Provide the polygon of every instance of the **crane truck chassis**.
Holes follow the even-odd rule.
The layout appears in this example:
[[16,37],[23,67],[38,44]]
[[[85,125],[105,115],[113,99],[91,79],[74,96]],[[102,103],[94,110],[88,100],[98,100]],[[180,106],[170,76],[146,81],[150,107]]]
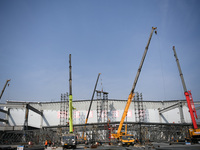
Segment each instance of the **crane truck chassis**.
[[122,135],[119,140],[120,140],[120,142],[122,146],[134,146],[135,142],[134,136],[132,135],[126,134],[128,135]]
[[61,144],[64,150],[66,147],[66,149],[69,148],[76,148],[77,142],[77,136],[75,134],[72,133],[68,134],[64,134],[62,135]]

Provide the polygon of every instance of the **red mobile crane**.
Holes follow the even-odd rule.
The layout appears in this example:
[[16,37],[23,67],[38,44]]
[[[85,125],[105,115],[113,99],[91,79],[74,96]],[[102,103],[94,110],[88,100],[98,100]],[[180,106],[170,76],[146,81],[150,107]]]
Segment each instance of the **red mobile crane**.
[[189,133],[190,137],[189,141],[194,142],[194,143],[200,141],[200,130],[197,125],[196,121],[197,117],[196,111],[193,100],[192,96],[191,91],[188,91],[186,87],[185,83],[181,69],[179,61],[176,53],[175,46],[173,46],[174,55],[176,60],[177,64],[181,79],[184,91],[184,96],[185,94],[186,99],[190,114],[193,125],[193,129],[189,129]]

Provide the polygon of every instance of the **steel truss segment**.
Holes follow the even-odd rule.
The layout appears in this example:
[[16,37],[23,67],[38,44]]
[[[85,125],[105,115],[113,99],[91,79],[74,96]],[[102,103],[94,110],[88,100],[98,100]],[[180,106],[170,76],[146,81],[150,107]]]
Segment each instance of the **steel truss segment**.
[[38,109],[35,108],[28,104],[27,103],[26,108],[31,110],[36,113],[42,116],[43,114],[43,112],[38,110]]
[[[192,124],[170,124],[148,123],[141,123],[127,122],[128,128],[127,132],[134,135],[135,139],[139,142],[143,144],[147,143],[151,143],[152,141],[157,142],[169,142],[173,140],[183,140],[186,138],[185,137],[189,136],[188,129],[191,128]],[[61,132],[63,132],[68,131],[68,127],[56,126],[52,127],[54,128],[47,128],[32,130],[0,131],[0,144],[17,144],[31,141],[39,145],[43,145],[45,140],[50,140],[58,145],[59,145]],[[74,126],[74,132],[77,136],[78,137],[78,141],[81,142],[82,132],[84,131],[86,134],[87,138],[87,142],[96,142],[96,141],[105,143],[116,142],[116,140],[111,137],[110,134],[116,131],[118,123],[116,121],[115,125],[114,123],[107,124],[103,123],[95,124],[87,124],[87,126],[86,127],[84,123],[82,126]],[[126,130],[123,126],[122,131]]]
[[160,110],[159,111],[160,114],[171,110],[179,107],[179,103],[177,103],[175,104],[170,106],[162,109]]

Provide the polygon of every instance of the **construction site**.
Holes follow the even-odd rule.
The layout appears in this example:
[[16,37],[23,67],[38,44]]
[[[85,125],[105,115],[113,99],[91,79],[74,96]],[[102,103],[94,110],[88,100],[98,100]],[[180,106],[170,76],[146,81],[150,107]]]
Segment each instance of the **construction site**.
[[[150,150],[156,149],[160,150],[179,149],[200,149],[200,122],[197,120],[200,108],[200,101],[193,101],[191,91],[187,90],[175,48],[175,46],[172,47],[183,87],[183,94],[186,98],[181,100],[150,101],[144,100],[142,92],[136,92],[135,90],[149,46],[151,40],[154,33],[157,34],[157,27],[152,27],[150,35],[134,81],[127,100],[109,99],[109,91],[97,90],[97,86],[100,74],[98,74],[91,99],[85,100],[74,100],[72,94],[72,78],[71,53],[69,56],[69,92],[62,93],[59,101],[53,102],[31,102],[8,100],[4,103],[0,103],[0,111],[5,117],[0,119],[3,124],[0,127],[0,149],[16,149],[20,150],[27,149],[113,149],[146,149]],[[2,90],[1,97],[6,89],[10,80],[7,80],[5,85]]]

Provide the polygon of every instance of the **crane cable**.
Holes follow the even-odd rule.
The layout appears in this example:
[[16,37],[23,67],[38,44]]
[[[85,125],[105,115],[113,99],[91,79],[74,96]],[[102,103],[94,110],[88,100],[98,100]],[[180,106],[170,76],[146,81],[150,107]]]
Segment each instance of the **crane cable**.
[[159,42],[155,42],[157,43],[156,46],[159,52],[160,65],[162,77],[162,81],[163,89],[164,98],[166,101],[166,88],[165,87],[166,83],[164,74],[163,59],[163,54],[161,50],[162,48],[161,47],[161,43],[160,38],[161,37],[157,36],[156,37],[158,41]]

